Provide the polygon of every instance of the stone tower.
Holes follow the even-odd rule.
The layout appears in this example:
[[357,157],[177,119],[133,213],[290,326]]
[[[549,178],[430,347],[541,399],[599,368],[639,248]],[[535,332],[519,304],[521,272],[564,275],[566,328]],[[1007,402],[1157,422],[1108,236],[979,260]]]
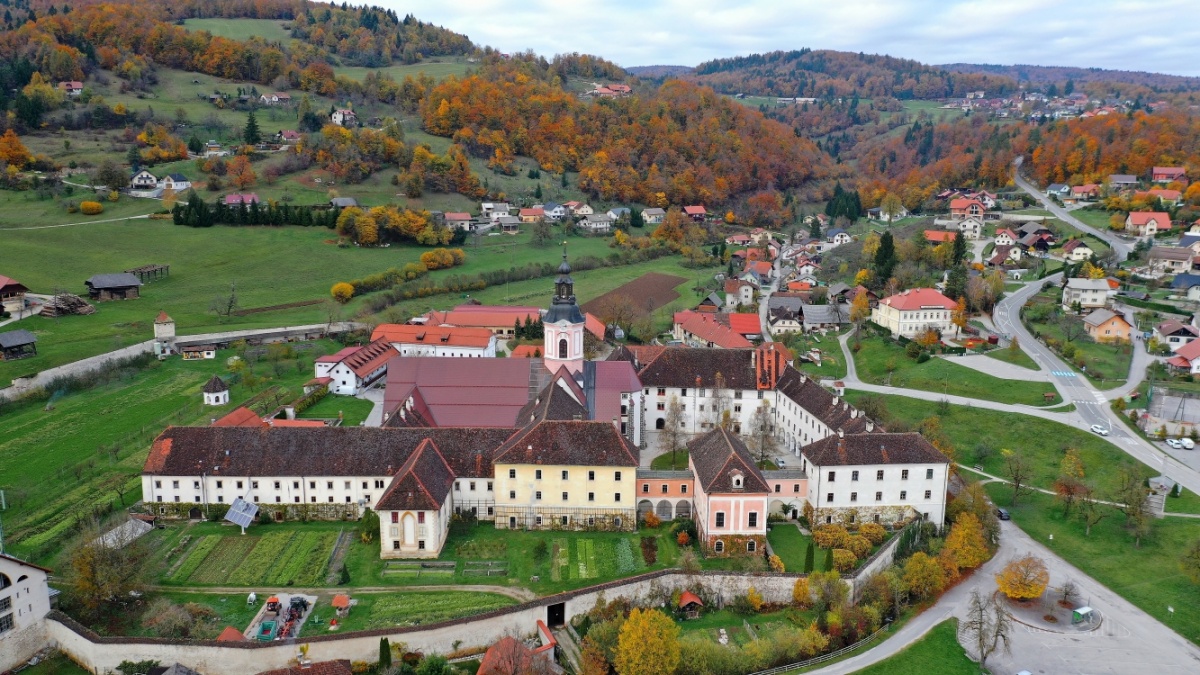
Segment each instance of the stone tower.
[[154,353],[160,359],[165,359],[167,356],[176,352],[175,344],[176,338],[176,328],[174,320],[165,313],[166,312],[161,310],[154,323]]

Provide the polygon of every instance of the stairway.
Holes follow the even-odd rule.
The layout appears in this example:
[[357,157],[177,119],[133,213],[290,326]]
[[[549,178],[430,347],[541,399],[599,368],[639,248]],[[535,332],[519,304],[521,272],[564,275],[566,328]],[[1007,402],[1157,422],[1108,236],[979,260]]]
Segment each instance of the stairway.
[[552,630],[558,645],[558,652],[565,667],[571,672],[577,673],[580,672],[581,654],[579,647],[568,630],[564,627],[559,627]]

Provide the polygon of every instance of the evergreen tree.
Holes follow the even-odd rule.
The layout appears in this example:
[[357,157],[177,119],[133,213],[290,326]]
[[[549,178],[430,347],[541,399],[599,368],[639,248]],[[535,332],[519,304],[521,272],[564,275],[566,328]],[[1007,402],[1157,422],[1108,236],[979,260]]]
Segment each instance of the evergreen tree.
[[561,187],[565,188],[568,187],[568,179],[565,170],[561,177]]
[[810,541],[807,547],[804,565],[804,573],[810,573],[814,570],[815,564],[815,549],[813,543]]
[[379,651],[379,669],[382,671],[386,671],[392,665],[392,658],[389,640],[385,637],[380,638]]
[[957,232],[954,237],[952,248],[952,256],[951,260],[953,265],[961,265],[966,256],[967,252],[965,237],[962,232]]
[[198,155],[202,153],[204,149],[203,143],[193,134],[187,143],[189,152]]
[[834,570],[834,566],[833,553],[832,549],[828,549],[825,554],[823,566],[823,571],[830,572]]
[[630,228],[643,228],[645,225],[644,217],[641,210],[631,209],[630,214],[630,220],[629,222]]
[[243,133],[243,139],[246,145],[256,145],[261,142],[261,133],[256,120],[255,114],[252,110],[249,114]]
[[543,194],[541,185],[538,183],[535,188],[534,197],[539,200],[542,199]]
[[956,265],[949,270],[945,290],[947,297],[956,298],[965,296],[967,283],[967,272],[964,266],[960,265]]
[[135,170],[140,164],[141,159],[140,152],[136,145],[129,147],[126,155],[127,163]]
[[880,283],[885,283],[891,277],[897,262],[893,237],[890,231],[885,231],[880,238],[880,244],[874,259],[874,265],[876,273],[876,279]]

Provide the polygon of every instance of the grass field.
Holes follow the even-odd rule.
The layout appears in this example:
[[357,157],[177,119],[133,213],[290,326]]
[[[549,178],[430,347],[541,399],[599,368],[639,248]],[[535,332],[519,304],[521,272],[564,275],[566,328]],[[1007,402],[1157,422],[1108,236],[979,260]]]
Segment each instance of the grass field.
[[[672,566],[677,556],[677,546],[665,523],[661,528],[634,533],[614,532],[497,530],[489,522],[473,526],[455,526],[437,561],[455,563],[451,570],[421,570],[418,563],[380,561],[377,541],[370,544],[352,543],[344,561],[354,585],[490,584],[519,585],[545,595],[626,577],[643,572]],[[654,564],[648,566],[642,558],[639,539],[642,535],[658,538],[658,557]],[[536,554],[539,542],[545,542],[545,554],[540,557]],[[490,575],[481,572],[490,567]]]
[[[786,571],[794,573],[803,571],[808,546],[812,543],[811,537],[805,536],[792,523],[773,523],[768,533],[767,538],[773,552],[783,560]],[[824,551],[820,551],[820,557],[815,556],[819,551],[814,551],[814,563],[823,559]]]
[[862,349],[854,356],[860,378],[869,383],[884,384],[1007,403],[1021,403],[1031,405],[1042,405],[1044,392],[1054,390],[1048,384],[1018,380],[1001,379],[936,357],[922,364],[906,356],[904,349],[892,341],[876,337],[862,340]]
[[125,491],[124,504],[131,504],[141,497],[139,475],[151,440],[168,424],[206,423],[211,417],[218,417],[266,386],[282,385],[293,399],[301,393],[300,386],[311,377],[312,359],[335,349],[332,342],[322,341],[302,353],[298,363],[287,362],[278,374],[264,362],[255,368],[256,373],[270,378],[252,390],[238,383],[231,387],[231,405],[216,407],[201,406],[200,389],[213,374],[224,374],[224,359],[233,352],[221,352],[219,359],[183,362],[180,358],[151,363],[145,370],[123,373],[119,382],[56,399],[47,411],[45,402],[14,404],[4,409],[4,433],[0,438],[0,488],[6,491],[8,510],[4,513],[5,544],[18,555],[40,550],[51,552],[74,532],[76,513],[90,511],[92,506],[120,502],[118,489]]
[[466,57],[453,57],[446,56],[428,58],[418,63],[403,65],[395,65],[378,68],[374,68],[351,66],[339,66],[334,68],[335,75],[348,77],[358,80],[362,80],[368,72],[375,72],[381,75],[388,75],[398,82],[402,82],[407,75],[415,78],[422,73],[439,81],[450,75],[463,77],[472,66],[466,61]]
[[[937,403],[897,396],[883,396],[891,418],[907,428],[914,428],[925,418],[939,416],[941,428],[955,448],[957,461],[968,466],[978,465],[989,474],[1006,477],[1006,471],[1001,449],[1020,449],[1031,464],[1032,486],[1050,489],[1057,476],[1065,448],[1070,447],[1078,451],[1084,466],[1086,480],[1093,483],[1105,493],[1115,486],[1118,471],[1123,464],[1136,462],[1113,444],[1085,430],[1031,416],[993,411],[980,408],[952,405],[946,407],[947,413],[941,414]],[[867,394],[852,391],[847,393],[847,399],[857,406]],[[1159,473],[1144,465],[1139,465],[1147,477]],[[964,477],[971,477],[970,472],[963,471]]]
[[35,665],[21,671],[27,675],[86,675],[90,672],[69,659],[66,655],[60,652],[54,652],[52,656]]
[[269,41],[280,41],[286,45],[291,39],[290,32],[282,26],[287,24],[287,20],[257,19],[250,19],[246,18],[238,19],[218,18],[204,19],[190,18],[183,23],[186,28],[193,31],[207,31],[213,35],[239,41],[244,41],[256,36]]
[[654,458],[651,464],[651,468],[657,470],[686,470],[688,467],[688,454],[686,450],[674,452],[674,462],[671,461],[673,457],[671,453],[667,453]]
[[796,367],[819,378],[831,378],[835,379],[844,378],[847,373],[847,366],[838,342],[838,334],[821,335],[794,333],[778,339],[784,342],[794,355],[806,354],[812,349],[821,349],[821,361],[820,366],[813,362],[796,360]]
[[335,419],[342,414],[342,426],[357,426],[365,420],[373,408],[373,403],[369,400],[346,396],[327,395],[321,401],[296,416],[301,419]]
[[979,666],[968,657],[957,639],[957,619],[949,619],[937,625],[919,640],[895,655],[870,667],[857,671],[857,675],[925,675],[933,673],[940,675],[976,675],[979,671]]
[[344,619],[340,619],[341,632],[423,624],[487,612],[516,604],[516,600],[507,596],[490,593],[463,591],[441,591],[437,592],[410,592],[379,594],[364,593],[352,596],[358,603]]
[[[1134,547],[1133,539],[1123,528],[1124,515],[1115,512],[1093,528],[1091,536],[1085,536],[1085,527],[1078,519],[1064,519],[1061,507],[1048,494],[1023,497],[1019,506],[1011,508],[1012,522],[1038,541],[1049,542],[1049,535],[1055,536],[1049,546],[1067,561],[1194,643],[1200,643],[1200,605],[1192,601],[1197,595],[1197,586],[1180,571],[1179,561],[1188,546],[1200,537],[1200,522],[1189,518],[1167,518],[1153,521],[1153,534],[1143,541],[1140,549]],[[987,487],[993,499],[1000,506],[1009,506],[1011,492],[993,483]],[[1173,614],[1167,611],[1168,605],[1176,609]],[[1052,585],[1062,582],[1051,578]]]
[[1036,362],[1021,349],[1014,350],[1006,347],[1004,348],[991,349],[983,352],[987,356],[1007,363],[1034,371],[1039,370]]

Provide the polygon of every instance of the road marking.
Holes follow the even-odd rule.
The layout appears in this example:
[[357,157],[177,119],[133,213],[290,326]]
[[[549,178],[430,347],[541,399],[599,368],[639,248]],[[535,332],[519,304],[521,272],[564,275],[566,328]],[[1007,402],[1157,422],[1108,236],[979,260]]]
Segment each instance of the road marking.
[[1075,377],[1078,375],[1073,371],[1052,371],[1052,375],[1066,378]]

